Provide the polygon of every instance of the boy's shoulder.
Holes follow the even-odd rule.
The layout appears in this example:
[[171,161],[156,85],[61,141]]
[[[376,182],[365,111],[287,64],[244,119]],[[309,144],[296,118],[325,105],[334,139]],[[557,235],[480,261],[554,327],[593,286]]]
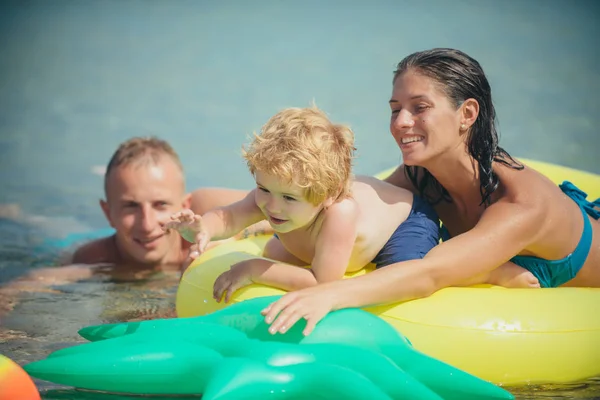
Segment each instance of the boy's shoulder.
[[347,220],[347,219],[354,220],[359,212],[359,206],[353,197],[349,197],[334,203],[326,209],[325,216],[326,220],[338,220],[342,219]]

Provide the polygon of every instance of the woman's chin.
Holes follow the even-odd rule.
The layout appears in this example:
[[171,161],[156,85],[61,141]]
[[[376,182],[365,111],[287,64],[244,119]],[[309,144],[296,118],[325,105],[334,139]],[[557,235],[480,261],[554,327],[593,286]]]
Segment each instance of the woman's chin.
[[404,155],[403,153],[403,164],[406,166],[416,167],[417,166],[421,166],[421,160],[413,155]]

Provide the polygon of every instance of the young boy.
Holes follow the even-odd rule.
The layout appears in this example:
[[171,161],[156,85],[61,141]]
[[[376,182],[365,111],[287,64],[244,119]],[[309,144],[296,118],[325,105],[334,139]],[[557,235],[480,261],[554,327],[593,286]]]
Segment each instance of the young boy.
[[[265,284],[289,291],[339,279],[347,272],[359,270],[372,262],[378,268],[402,261],[423,257],[439,241],[439,220],[434,210],[424,201],[408,191],[371,177],[352,178],[351,170],[354,149],[354,135],[349,127],[332,123],[322,111],[315,107],[285,109],[271,118],[243,153],[257,186],[242,200],[231,205],[210,211],[200,217],[188,209],[175,214],[163,229],[176,229],[185,239],[196,244],[192,257],[197,257],[210,241],[228,238],[248,226],[267,219],[276,234],[266,246],[264,256],[273,260],[253,259],[236,264],[216,279],[214,285],[214,297],[219,302],[226,291],[225,302],[238,289],[251,283]],[[299,267],[309,265],[311,269]]]

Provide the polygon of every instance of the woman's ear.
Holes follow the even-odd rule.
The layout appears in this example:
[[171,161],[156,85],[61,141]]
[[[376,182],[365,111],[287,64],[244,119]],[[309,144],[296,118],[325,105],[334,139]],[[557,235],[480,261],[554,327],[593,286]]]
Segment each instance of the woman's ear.
[[461,106],[461,110],[460,131],[468,131],[470,127],[474,124],[478,116],[479,112],[479,105],[477,100],[470,98],[465,100]]

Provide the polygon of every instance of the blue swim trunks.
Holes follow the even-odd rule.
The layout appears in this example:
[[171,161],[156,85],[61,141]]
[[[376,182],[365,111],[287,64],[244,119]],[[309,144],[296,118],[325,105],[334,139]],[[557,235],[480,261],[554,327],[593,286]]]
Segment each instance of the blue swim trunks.
[[532,256],[516,256],[510,260],[514,263],[530,271],[540,282],[540,286],[546,288],[553,287],[557,287],[573,279],[583,266],[590,250],[592,243],[593,233],[591,224],[587,215],[597,220],[600,218],[600,212],[593,207],[600,207],[600,198],[593,202],[587,200],[587,194],[568,181],[565,181],[559,186],[562,191],[579,205],[584,219],[584,228],[579,243],[573,252],[561,260],[547,260]]
[[404,261],[423,258],[429,251],[439,243],[439,219],[433,207],[424,200],[418,196],[414,194],[412,207],[411,211],[407,219],[398,226],[388,241],[372,261],[378,268]]
[[[429,251],[439,243],[439,219],[434,209],[424,200],[417,195],[413,195],[413,202],[410,214],[405,221],[401,223],[391,236],[388,241],[371,262],[379,268],[392,264],[404,261],[423,258]],[[279,239],[278,234],[274,234],[275,238]]]

